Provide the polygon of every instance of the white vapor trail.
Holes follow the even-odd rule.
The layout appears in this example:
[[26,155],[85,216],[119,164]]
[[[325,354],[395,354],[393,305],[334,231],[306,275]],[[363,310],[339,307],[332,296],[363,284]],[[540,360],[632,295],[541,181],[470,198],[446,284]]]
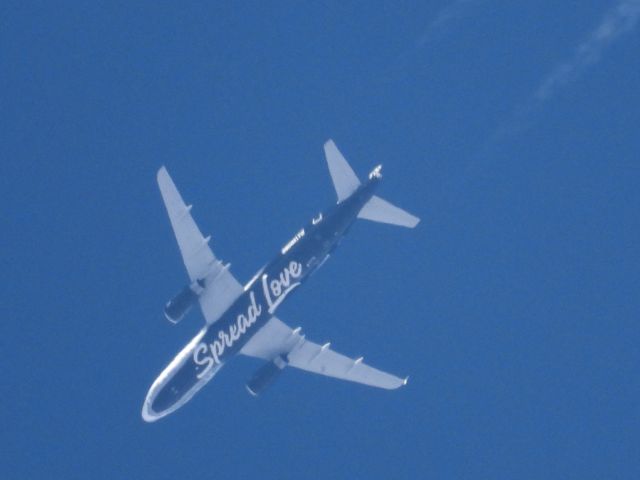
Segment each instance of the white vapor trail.
[[579,78],[588,67],[592,66],[598,62],[607,48],[624,35],[632,32],[640,19],[640,0],[620,0],[604,14],[601,21],[590,33],[585,40],[576,47],[573,56],[569,59],[559,64],[544,77],[527,101],[517,107],[507,122],[500,125],[486,143],[485,148],[500,142],[504,138],[521,132],[530,126],[532,114],[560,90]]
[[441,34],[452,21],[465,15],[472,4],[476,3],[481,0],[455,0],[439,11],[435,18],[428,24],[424,31],[420,36],[416,44],[417,48],[419,49],[423,47],[431,40]]
[[577,78],[588,67],[599,61],[605,49],[626,33],[633,31],[640,17],[640,0],[621,0],[618,4],[606,13],[600,23],[590,34],[587,39],[577,47],[572,58],[560,64],[545,77],[535,92],[533,97],[538,101],[543,101],[548,99],[561,88]]
[[412,57],[431,42],[441,37],[447,32],[454,21],[462,18],[468,15],[474,5],[479,3],[484,0],[452,0],[451,2],[439,10],[431,21],[426,26],[415,42],[410,48],[398,55],[390,70],[405,75],[409,64],[412,62]]
[[[525,131],[534,120],[534,113],[562,89],[578,79],[586,70],[599,62],[606,50],[622,37],[633,32],[640,19],[640,0],[617,0],[604,14],[599,23],[575,49],[572,56],[552,69],[548,73],[523,103],[516,107],[507,120],[497,127],[494,131],[467,161],[457,173],[447,188],[447,195],[441,196],[441,202],[446,197],[453,198],[473,178],[477,177],[479,173],[491,160],[493,150],[507,138]],[[420,48],[437,35],[442,33],[449,22],[469,13],[465,7],[478,0],[456,0],[440,12],[427,28],[417,44]],[[447,210],[434,207],[434,211]]]

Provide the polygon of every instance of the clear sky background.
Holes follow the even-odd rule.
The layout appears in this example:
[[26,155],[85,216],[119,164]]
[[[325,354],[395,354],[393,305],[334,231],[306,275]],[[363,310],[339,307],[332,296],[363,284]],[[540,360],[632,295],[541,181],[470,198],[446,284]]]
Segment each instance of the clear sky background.
[[[1,287],[0,478],[251,478],[278,479],[323,478],[636,479],[640,477],[639,291],[640,0],[504,2],[456,0],[411,2],[246,2],[232,6],[214,2],[3,2],[0,8],[0,155]],[[196,310],[177,327],[166,323],[161,307],[187,280],[154,177],[159,166],[166,165],[216,252],[244,282],[313,215],[335,201],[321,146],[332,137],[360,175],[383,162],[385,178],[379,194],[423,218],[414,232],[360,221],[324,268],[282,308],[280,316],[315,340],[400,375],[410,375],[409,386],[392,393],[289,370],[259,400],[248,396],[243,385],[260,363],[250,358],[236,358],[182,410],[152,425],[140,418],[141,403],[152,380],[202,325]]]

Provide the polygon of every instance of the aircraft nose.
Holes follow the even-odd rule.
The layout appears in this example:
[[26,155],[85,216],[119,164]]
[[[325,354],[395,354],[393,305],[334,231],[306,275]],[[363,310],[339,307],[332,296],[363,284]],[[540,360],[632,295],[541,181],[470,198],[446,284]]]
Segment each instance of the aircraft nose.
[[154,422],[170,413],[170,407],[175,403],[168,393],[173,390],[157,380],[149,389],[142,407],[141,415],[144,421],[149,422]]
[[156,394],[153,400],[150,405],[151,409],[156,412],[161,413],[171,408],[176,402],[179,398],[178,392],[173,388],[166,386]]
[[154,422],[161,417],[155,412],[151,406],[150,402],[146,400],[145,401],[142,408],[141,415],[144,421],[149,423]]
[[153,404],[156,396],[153,385],[148,392],[144,401],[141,412],[142,419],[146,422],[154,422],[162,416],[153,408]]

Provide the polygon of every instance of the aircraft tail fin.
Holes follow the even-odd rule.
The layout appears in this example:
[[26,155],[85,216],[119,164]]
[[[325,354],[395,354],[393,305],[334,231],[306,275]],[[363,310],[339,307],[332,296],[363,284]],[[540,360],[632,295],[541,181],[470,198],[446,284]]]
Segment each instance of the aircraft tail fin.
[[340,152],[332,140],[328,140],[324,145],[324,150],[330,173],[339,202],[349,197],[360,185],[360,181],[344,157]]
[[[351,196],[362,184],[331,138],[324,145],[324,151],[332,180],[339,203]],[[419,223],[420,219],[385,200],[374,195],[364,206],[358,214],[358,218],[410,228],[414,228]],[[380,178],[380,165],[370,173],[369,178]]]
[[402,209],[375,195],[364,205],[357,217],[372,221],[390,224],[409,228],[413,228],[419,223],[420,219]]

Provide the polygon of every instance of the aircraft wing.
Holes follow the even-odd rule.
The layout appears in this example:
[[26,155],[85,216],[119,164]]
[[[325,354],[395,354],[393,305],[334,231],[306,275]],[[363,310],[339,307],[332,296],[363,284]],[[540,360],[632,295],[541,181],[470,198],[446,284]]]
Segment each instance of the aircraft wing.
[[199,297],[199,301],[202,311],[207,323],[214,323],[243,291],[243,287],[228,270],[229,265],[225,265],[217,259],[208,245],[211,236],[204,238],[190,213],[192,205],[186,206],[180,194],[164,166],[159,169],[157,176],[157,180],[170,221],[176,238],[183,261],[191,281],[204,280],[205,288]]
[[274,315],[249,341],[240,352],[245,355],[270,361],[279,354],[287,359],[289,366],[315,373],[385,389],[395,389],[406,384],[407,379],[403,379],[376,369],[364,363],[362,357],[353,359],[333,351],[328,343],[320,345],[307,340],[300,333],[300,328],[292,329]]

